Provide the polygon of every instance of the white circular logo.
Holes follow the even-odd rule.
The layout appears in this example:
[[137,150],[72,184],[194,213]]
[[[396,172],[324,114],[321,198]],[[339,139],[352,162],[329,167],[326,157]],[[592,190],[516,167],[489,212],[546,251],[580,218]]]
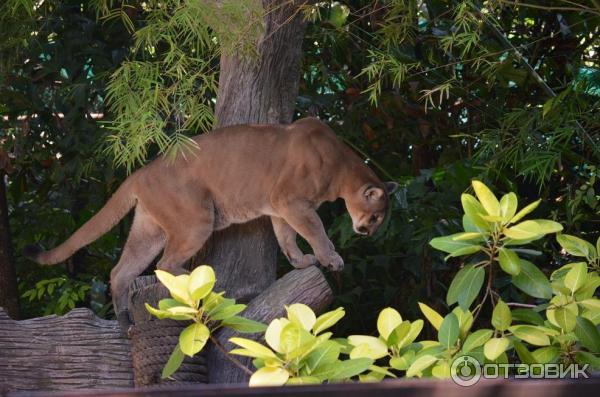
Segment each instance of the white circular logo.
[[482,370],[478,360],[473,357],[468,355],[464,355],[456,358],[453,362],[451,368],[451,376],[453,381],[460,386],[471,386],[477,383],[481,378]]

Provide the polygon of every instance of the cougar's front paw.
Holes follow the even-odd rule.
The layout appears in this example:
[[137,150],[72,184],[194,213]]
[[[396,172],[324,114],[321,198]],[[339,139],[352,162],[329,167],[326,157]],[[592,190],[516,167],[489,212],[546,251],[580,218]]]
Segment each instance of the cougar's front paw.
[[344,266],[344,262],[340,255],[337,252],[333,251],[328,253],[323,256],[318,256],[317,258],[320,264],[328,269],[332,271],[339,271],[343,270]]

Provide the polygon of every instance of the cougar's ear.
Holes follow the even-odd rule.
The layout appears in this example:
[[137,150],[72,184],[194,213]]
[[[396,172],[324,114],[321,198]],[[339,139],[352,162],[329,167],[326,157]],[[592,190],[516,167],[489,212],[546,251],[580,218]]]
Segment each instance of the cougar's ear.
[[390,181],[384,183],[387,194],[390,195],[395,192],[398,187],[398,183]]
[[364,193],[365,198],[370,201],[380,200],[384,195],[386,193],[380,188],[371,186],[366,189]]

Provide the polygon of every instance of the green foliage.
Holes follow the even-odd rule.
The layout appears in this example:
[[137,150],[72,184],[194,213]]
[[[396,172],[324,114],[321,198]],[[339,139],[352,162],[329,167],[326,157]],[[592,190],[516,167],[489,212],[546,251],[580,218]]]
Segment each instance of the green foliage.
[[97,0],[97,7],[103,18],[110,19],[118,15],[133,33],[133,44],[127,59],[111,75],[107,88],[108,110],[115,116],[107,127],[110,131],[105,152],[111,154],[118,166],[124,166],[130,171],[136,166],[144,164],[149,157],[149,151],[156,146],[160,152],[173,157],[178,152],[189,155],[196,147],[188,137],[211,129],[214,123],[212,108],[216,89],[218,56],[223,53],[251,58],[256,55],[256,45],[262,30],[262,17],[264,12],[259,1],[228,0],[223,2],[213,2],[178,0],[143,2],[141,8],[132,8],[140,15],[136,21],[131,20],[128,12],[122,13],[123,6],[114,9],[111,1]]
[[44,315],[55,314],[61,315],[74,308],[81,302],[85,302],[91,289],[89,283],[70,279],[65,276],[54,278],[41,280],[35,284],[35,288],[30,289],[24,292],[21,297],[27,299],[29,303],[36,302],[37,305],[40,302],[45,302],[45,310]]
[[223,297],[224,292],[216,293],[212,291],[216,280],[214,272],[210,266],[203,265],[194,269],[191,274],[175,276],[160,270],[156,270],[156,275],[159,280],[169,291],[172,298],[160,300],[156,309],[146,303],[146,309],[153,315],[160,319],[168,319],[188,321],[193,321],[180,334],[179,341],[164,368],[162,374],[163,378],[169,377],[179,368],[183,361],[185,356],[193,356],[201,351],[205,346],[212,333],[223,326],[228,326],[239,332],[253,333],[266,330],[266,327],[262,324],[237,315],[247,307],[242,304],[236,304],[235,300]]

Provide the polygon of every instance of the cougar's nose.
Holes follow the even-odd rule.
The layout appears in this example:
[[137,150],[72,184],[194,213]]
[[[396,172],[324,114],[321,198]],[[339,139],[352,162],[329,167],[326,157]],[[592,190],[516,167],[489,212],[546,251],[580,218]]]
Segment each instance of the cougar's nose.
[[356,231],[358,234],[367,235],[368,233],[368,229],[364,226],[359,226],[356,230]]

